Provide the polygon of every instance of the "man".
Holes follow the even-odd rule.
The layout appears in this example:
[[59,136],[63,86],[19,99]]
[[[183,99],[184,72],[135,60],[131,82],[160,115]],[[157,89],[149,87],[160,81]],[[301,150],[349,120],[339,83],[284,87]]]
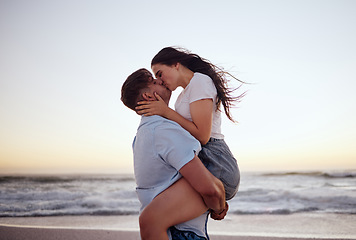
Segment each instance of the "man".
[[[142,240],[179,239],[208,239],[206,227],[207,218],[210,210],[214,219],[223,219],[228,208],[225,199],[224,188],[220,180],[214,177],[204,166],[197,155],[200,150],[200,143],[185,130],[176,123],[156,115],[148,117],[143,116],[133,144],[134,162],[134,169],[137,186],[137,194],[142,206],[140,212],[140,231]],[[158,93],[168,105],[171,95],[171,91],[162,85],[161,81],[153,78],[151,73],[145,69],[140,69],[129,76],[121,88],[121,99],[126,106],[135,111],[138,101],[142,100],[151,101],[157,101],[154,93]]]

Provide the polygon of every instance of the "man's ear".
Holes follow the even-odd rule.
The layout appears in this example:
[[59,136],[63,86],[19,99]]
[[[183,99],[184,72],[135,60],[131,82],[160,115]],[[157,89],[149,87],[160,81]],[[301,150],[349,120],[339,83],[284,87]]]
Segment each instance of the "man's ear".
[[143,98],[147,101],[155,101],[156,99],[154,95],[148,92],[144,92],[142,95]]
[[180,63],[178,62],[173,66],[178,70],[180,66]]

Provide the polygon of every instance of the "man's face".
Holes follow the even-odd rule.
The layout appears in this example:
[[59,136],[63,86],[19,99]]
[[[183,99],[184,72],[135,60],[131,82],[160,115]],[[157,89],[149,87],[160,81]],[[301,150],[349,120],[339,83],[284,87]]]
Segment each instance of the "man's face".
[[153,95],[155,91],[168,105],[171,95],[172,91],[168,89],[168,88],[164,86],[162,80],[158,79],[154,79],[152,77],[149,81],[148,87]]

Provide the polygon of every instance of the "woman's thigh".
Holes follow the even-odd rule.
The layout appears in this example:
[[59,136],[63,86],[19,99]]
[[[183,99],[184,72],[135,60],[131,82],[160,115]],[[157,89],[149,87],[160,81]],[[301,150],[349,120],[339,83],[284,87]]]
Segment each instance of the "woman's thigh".
[[189,183],[183,178],[182,178],[154,198],[152,202],[142,211],[140,218],[140,222],[143,221],[150,224],[151,227],[158,227],[166,230],[170,227],[177,224],[182,223],[195,218],[205,213],[208,209],[199,193],[195,191]]

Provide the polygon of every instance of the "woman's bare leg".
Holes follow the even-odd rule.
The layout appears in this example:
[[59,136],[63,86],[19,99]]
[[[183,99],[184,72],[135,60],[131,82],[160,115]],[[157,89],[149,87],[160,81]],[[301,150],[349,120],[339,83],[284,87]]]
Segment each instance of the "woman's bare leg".
[[168,240],[167,229],[171,226],[191,220],[201,215],[208,210],[202,198],[191,186],[184,178],[182,178],[157,196],[142,212],[139,218],[140,228],[140,232],[142,240]]

